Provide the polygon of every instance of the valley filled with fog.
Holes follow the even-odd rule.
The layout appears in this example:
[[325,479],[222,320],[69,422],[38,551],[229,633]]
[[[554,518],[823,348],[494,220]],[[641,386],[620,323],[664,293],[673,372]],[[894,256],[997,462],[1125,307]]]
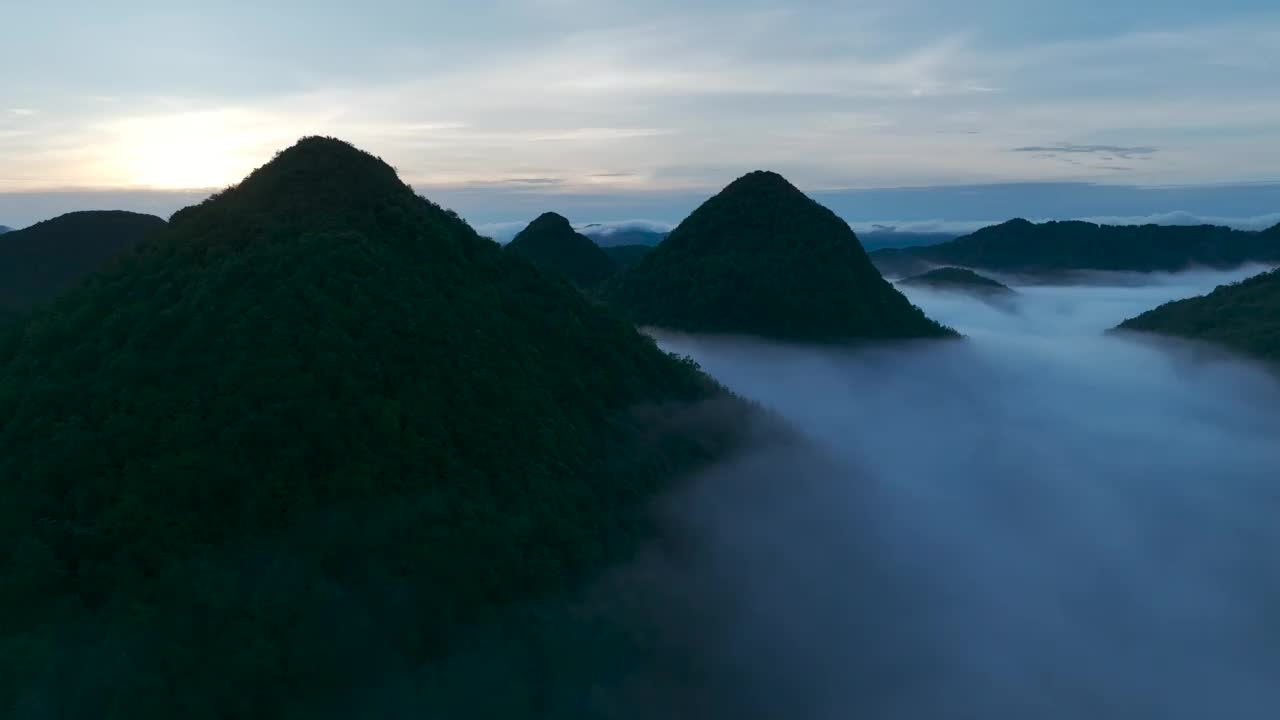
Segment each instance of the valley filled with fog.
[[1173,299],[1197,295],[1260,270],[1140,276],[1095,275],[1069,286],[1026,286],[1003,277],[1019,294],[995,304],[961,294],[902,288],[913,302],[969,339],[850,350],[781,345],[748,339],[655,334],[662,348],[691,358],[732,390],[773,410],[801,432],[802,441],[770,445],[715,470],[664,505],[670,521],[695,539],[696,557],[667,572],[687,596],[671,606],[715,608],[680,630],[726,690],[723,698],[702,698],[736,716],[827,718],[1271,718],[1280,696],[1274,672],[1280,664],[1280,572],[1273,550],[1280,541],[1280,495],[1273,472],[1280,464],[1280,383],[1263,368],[1198,346],[1104,332],[1123,320]]

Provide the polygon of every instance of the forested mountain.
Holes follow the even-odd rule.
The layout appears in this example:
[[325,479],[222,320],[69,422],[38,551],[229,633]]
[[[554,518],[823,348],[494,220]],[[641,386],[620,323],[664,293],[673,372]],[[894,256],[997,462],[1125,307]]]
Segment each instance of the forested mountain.
[[[514,608],[569,592],[612,560],[629,555],[648,531],[643,505],[678,476],[726,453],[739,439],[736,423],[749,412],[689,364],[666,355],[628,323],[476,233],[455,215],[414,194],[384,162],[337,140],[308,137],[233,187],[174,215],[169,226],[110,268],[0,333],[0,695],[0,706],[20,717],[169,718],[287,718],[404,716],[411,710],[382,691],[408,671],[435,711],[413,716],[484,717],[476,703],[501,704],[504,717],[543,716],[550,702],[541,684],[556,668],[546,654],[566,635],[535,631]],[[469,659],[444,680],[436,669],[465,649]],[[504,666],[483,647],[517,647]],[[714,399],[722,412],[685,412]],[[450,692],[464,704],[445,711]],[[483,645],[472,631],[492,627]]]
[[641,228],[631,227],[615,229],[596,224],[585,226],[581,232],[601,247],[606,248],[616,246],[634,245],[657,246],[669,233]]
[[649,253],[654,247],[650,245],[616,245],[614,246],[606,246],[602,248],[605,252],[614,262],[620,268],[624,268],[634,263]]
[[617,265],[604,251],[588,238],[574,230],[567,219],[553,212],[547,212],[535,219],[506,246],[508,252],[526,258],[538,266],[567,278],[576,285],[583,288],[594,287],[617,271]]
[[656,249],[606,283],[602,297],[637,323],[693,332],[739,333],[791,340],[841,342],[850,340],[949,336],[955,333],[928,318],[876,272],[848,224],[774,173],[757,171],[739,178],[692,213]]
[[938,289],[962,291],[980,294],[1012,294],[1013,290],[1002,283],[964,268],[945,267],[935,269],[922,274],[903,279],[900,284],[911,286],[920,286]]
[[23,229],[5,233],[0,242],[0,306],[14,307],[47,300],[62,292],[86,275],[103,268],[113,259],[151,233],[165,227],[165,221],[153,216],[121,211],[85,211],[66,214]]
[[1164,334],[1208,341],[1259,358],[1280,362],[1280,270],[1262,274],[1233,284],[1219,287],[1208,295],[1171,302],[1122,323],[1120,329]]
[[1128,271],[1144,272],[1177,271],[1196,266],[1231,268],[1250,262],[1280,262],[1280,225],[1263,232],[1249,232],[1214,226],[1109,226],[1077,221],[1033,223],[1018,218],[938,245],[876,250],[870,257],[881,271],[890,275],[917,274],[937,265],[951,265],[987,270],[1033,274],[1048,274],[1079,270]]

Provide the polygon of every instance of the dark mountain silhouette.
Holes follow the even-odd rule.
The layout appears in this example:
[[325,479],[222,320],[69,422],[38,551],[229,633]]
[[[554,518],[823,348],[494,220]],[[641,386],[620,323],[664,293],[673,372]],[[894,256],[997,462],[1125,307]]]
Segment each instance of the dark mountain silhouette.
[[540,267],[565,277],[579,287],[588,288],[597,285],[617,271],[617,266],[607,254],[587,237],[576,232],[566,218],[555,213],[548,212],[535,219],[506,246],[507,252],[527,259]]
[[945,290],[952,290],[987,295],[1004,295],[1013,294],[1013,290],[1002,283],[964,268],[944,267],[904,279],[900,283],[904,285],[913,285]]
[[[0,706],[60,717],[355,717],[405,671],[442,716],[463,717],[470,706],[444,707],[449,693],[475,703],[486,687],[514,717],[541,716],[552,644],[587,637],[538,625],[545,602],[570,592],[612,560],[628,556],[649,531],[643,506],[674,479],[725,453],[738,439],[736,426],[715,420],[750,414],[690,364],[667,355],[622,319],[480,236],[454,214],[414,194],[384,162],[335,139],[306,138],[225,192],[175,214],[169,226],[115,265],[0,333]],[[457,658],[458,676],[436,673],[445,658]],[[614,672],[618,662],[600,660],[591,671]]]
[[624,268],[634,263],[649,253],[654,247],[650,245],[617,245],[615,246],[607,246],[602,248],[605,252],[614,262],[620,268]]
[[14,229],[13,228],[6,226],[0,225],[0,234],[4,234],[5,233],[10,232]]
[[1272,271],[1236,283],[1219,287],[1208,295],[1171,302],[1122,323],[1118,329],[1155,333],[1207,341],[1258,358],[1280,362],[1280,271]]
[[596,244],[603,248],[616,246],[635,245],[657,246],[669,233],[641,228],[630,228],[606,229],[603,225],[593,224],[583,228],[582,233],[593,240]]
[[1274,228],[1264,232],[1245,232],[1217,226],[1109,226],[1077,221],[1036,224],[1017,218],[938,245],[879,250],[870,254],[875,265],[887,275],[910,275],[926,271],[933,266],[944,265],[1029,274],[1051,274],[1082,270],[1151,272],[1183,270],[1195,266],[1229,268],[1252,262],[1280,262],[1280,233]]
[[16,307],[50,299],[74,284],[88,274],[103,268],[113,259],[151,233],[165,227],[165,221],[153,216],[121,211],[85,211],[66,214],[23,229],[5,233],[0,243],[0,306]]
[[739,333],[791,340],[844,342],[850,340],[949,336],[954,333],[929,319],[875,271],[848,224],[774,173],[757,171],[739,178],[692,213],[657,248],[607,283],[602,297],[637,323],[693,332]]

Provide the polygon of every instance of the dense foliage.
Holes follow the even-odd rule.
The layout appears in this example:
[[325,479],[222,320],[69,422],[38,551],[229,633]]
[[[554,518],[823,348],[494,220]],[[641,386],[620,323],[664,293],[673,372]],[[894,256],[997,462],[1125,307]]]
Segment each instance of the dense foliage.
[[121,211],[85,211],[69,213],[24,229],[5,233],[0,243],[0,306],[16,307],[51,299],[88,274],[106,267],[111,260],[148,235],[164,227],[166,222],[154,216]]
[[547,212],[535,219],[506,246],[508,252],[525,258],[542,268],[565,277],[580,288],[594,287],[617,271],[617,265],[604,251],[588,238],[576,232],[566,218],[555,213]]
[[697,332],[742,333],[782,339],[841,342],[851,340],[949,336],[954,333],[927,317],[876,272],[849,226],[828,209],[814,202],[777,174],[757,171],[739,178],[685,219],[657,248],[606,284],[602,297],[640,324]]
[[948,289],[985,294],[1008,294],[1013,292],[1009,287],[995,280],[964,268],[944,267],[906,278],[900,282],[905,285],[923,286],[939,289]]
[[1280,362],[1280,270],[1259,275],[1234,284],[1222,286],[1205,296],[1171,302],[1122,323],[1120,329],[1158,333],[1208,341],[1260,358]]
[[[740,417],[744,409],[689,364],[670,357],[628,324],[477,234],[456,216],[415,195],[385,163],[336,140],[309,137],[233,188],[175,215],[169,227],[114,266],[0,334],[0,705],[17,717],[171,718],[292,718],[372,716],[347,705],[376,690],[391,664],[432,673],[477,641],[462,631],[505,617],[493,645],[519,646],[521,662],[546,663],[541,636],[509,609],[568,592],[605,563],[630,553],[647,528],[640,506],[675,477],[724,452],[738,438],[733,425],[690,424],[684,409],[716,397]],[[555,669],[520,666],[526,687],[488,684],[512,713],[537,711],[539,679]]]
[[873,261],[885,274],[915,274],[933,265],[951,265],[999,271],[1041,274],[1077,270],[1130,271],[1143,272],[1183,270],[1193,266],[1228,268],[1251,262],[1280,262],[1280,226],[1261,232],[1246,232],[1218,226],[1111,226],[1075,221],[1036,224],[1017,218],[938,245],[879,250],[870,254]]
[[602,248],[620,269],[631,265],[649,253],[654,247],[650,245],[616,245],[614,246],[606,246]]

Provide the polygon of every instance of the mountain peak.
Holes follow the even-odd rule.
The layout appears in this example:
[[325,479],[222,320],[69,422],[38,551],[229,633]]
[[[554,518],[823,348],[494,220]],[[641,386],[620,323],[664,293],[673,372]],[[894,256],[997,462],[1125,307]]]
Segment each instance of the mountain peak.
[[575,230],[568,219],[554,212],[547,212],[535,219],[507,245],[507,252],[524,257],[544,269],[558,274],[568,279],[576,285],[583,288],[595,286],[615,272],[617,268],[613,260],[590,239]]
[[566,228],[573,231],[570,221],[565,217],[555,212],[545,212],[530,223],[526,229],[533,228],[562,229]]
[[746,334],[790,340],[842,342],[880,338],[939,337],[954,334],[929,319],[877,273],[847,223],[773,172],[757,171],[743,175],[694,211],[657,247],[610,282],[604,292],[604,298],[639,324],[693,332]]
[[[0,587],[6,622],[0,629],[0,707],[17,696],[44,703],[45,668],[94,661],[108,636],[94,632],[82,651],[64,652],[66,628],[102,628],[128,636],[130,664],[121,683],[79,682],[48,713],[74,717],[82,707],[118,707],[131,717],[172,717],[193,706],[215,717],[304,717],[321,708],[362,704],[385,670],[358,650],[393,638],[395,662],[427,678],[455,678],[459,662],[494,668],[517,658],[557,657],[541,641],[565,628],[540,611],[550,601],[572,602],[615,562],[626,562],[648,541],[648,500],[731,452],[749,408],[573,288],[484,240],[458,218],[404,189],[388,166],[339,142],[308,139],[285,152],[240,184],[164,229],[146,248],[0,332]],[[454,698],[430,700],[448,716],[487,716],[460,686]],[[361,616],[355,632],[328,633],[324,626],[350,606]],[[240,638],[253,638],[252,656],[245,656]]]
[[292,146],[278,153],[272,160],[249,175],[241,185],[240,189],[262,191],[286,189],[279,186],[289,184],[303,184],[313,189],[338,189],[389,192],[402,192],[408,188],[399,179],[394,169],[379,158],[336,138],[317,136],[303,137]]
[[376,207],[380,200],[413,193],[412,189],[400,181],[394,169],[379,158],[336,138],[309,135],[281,152],[269,162],[255,170],[239,184],[216,194],[201,204],[175,213],[171,222],[179,223],[214,209],[230,210],[240,213],[257,213],[271,211],[306,213],[318,219],[342,215],[351,210]]
[[721,194],[729,194],[741,192],[776,192],[801,193],[798,189],[781,175],[773,171],[761,170],[755,170],[744,175],[735,180],[723,189]]

